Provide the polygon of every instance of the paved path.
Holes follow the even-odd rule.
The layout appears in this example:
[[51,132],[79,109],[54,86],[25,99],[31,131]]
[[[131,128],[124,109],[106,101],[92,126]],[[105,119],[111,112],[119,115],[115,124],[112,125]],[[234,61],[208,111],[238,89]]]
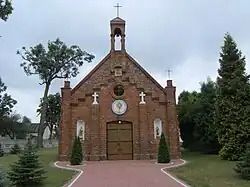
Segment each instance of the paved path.
[[[165,170],[164,168],[172,167],[184,164],[184,160],[176,160],[169,165],[162,165],[156,164],[151,161],[147,161],[133,160],[131,161],[113,161],[91,162],[86,162],[85,166],[69,167],[72,169],[77,169],[79,172],[72,181],[65,185],[65,187],[102,187],[164,187],[187,187],[181,182],[175,179],[169,174]],[[65,162],[59,162],[55,164],[60,167],[65,167],[69,168]]]

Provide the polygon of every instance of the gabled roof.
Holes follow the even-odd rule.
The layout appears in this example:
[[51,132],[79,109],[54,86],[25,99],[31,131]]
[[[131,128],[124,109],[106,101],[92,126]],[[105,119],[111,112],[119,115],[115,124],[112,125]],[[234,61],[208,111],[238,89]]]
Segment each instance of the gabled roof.
[[117,17],[113,19],[109,22],[114,23],[125,23],[125,20],[124,20],[119,17]]
[[[104,57],[102,61],[95,66],[90,73],[86,74],[88,75],[86,76],[71,90],[71,94],[72,94],[76,91],[77,91],[79,87],[85,83],[83,82],[86,82],[99,68],[100,67],[111,57],[111,53],[110,53],[105,57]],[[164,88],[147,72],[139,63],[137,63],[135,59],[133,59],[126,51],[126,57],[134,63],[145,75],[147,77],[161,90],[165,93],[166,93]]]

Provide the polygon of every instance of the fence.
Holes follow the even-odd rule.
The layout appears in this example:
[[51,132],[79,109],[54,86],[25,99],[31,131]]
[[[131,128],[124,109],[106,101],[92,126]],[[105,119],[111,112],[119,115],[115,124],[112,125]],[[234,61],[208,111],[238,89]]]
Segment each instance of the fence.
[[[0,144],[2,144],[2,149],[3,147],[4,152],[8,153],[15,144],[18,144],[22,150],[27,142],[27,140],[23,139],[18,139],[14,140],[10,139],[6,140],[6,139],[4,140],[0,140]],[[54,139],[52,140],[43,140],[43,144],[45,148],[50,148],[59,146],[58,145],[58,140]],[[37,141],[33,139],[32,142],[33,143],[35,144],[36,142]]]

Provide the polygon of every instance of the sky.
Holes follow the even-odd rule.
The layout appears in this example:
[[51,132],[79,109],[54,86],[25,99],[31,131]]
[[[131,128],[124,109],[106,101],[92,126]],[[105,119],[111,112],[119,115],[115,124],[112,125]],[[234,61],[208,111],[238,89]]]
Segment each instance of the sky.
[[[184,90],[192,91],[200,89],[200,82],[205,81],[208,76],[215,80],[219,66],[218,60],[225,33],[229,32],[237,43],[239,48],[246,57],[248,74],[250,70],[248,62],[250,56],[250,21],[250,1],[242,0],[235,1],[225,0],[153,0],[120,0],[120,17],[126,20],[126,50],[131,55],[165,88],[168,77],[167,70],[172,70],[171,77],[177,90],[177,95]],[[14,11],[7,22],[0,21],[0,72],[0,76],[8,88],[7,92],[18,102],[14,109],[18,113],[25,115],[35,122],[39,121],[36,112],[40,99],[43,95],[44,87],[39,84],[39,78],[35,76],[26,76],[20,65],[22,59],[15,52],[24,46],[31,47],[41,43],[46,46],[49,40],[53,41],[58,37],[68,45],[78,45],[84,50],[95,55],[94,61],[83,65],[80,69],[80,73],[77,77],[70,80],[73,87],[110,51],[110,28],[109,21],[116,16],[116,10],[113,6],[118,2],[113,0],[73,0],[69,1],[59,0],[13,0]],[[58,80],[53,82],[50,93],[60,92],[64,80]]]

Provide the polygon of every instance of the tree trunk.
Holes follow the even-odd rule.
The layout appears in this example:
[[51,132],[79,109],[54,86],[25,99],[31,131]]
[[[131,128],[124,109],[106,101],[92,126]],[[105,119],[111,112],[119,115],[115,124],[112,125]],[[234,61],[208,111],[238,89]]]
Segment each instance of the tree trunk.
[[45,121],[46,117],[46,113],[48,105],[48,95],[50,84],[46,84],[45,87],[43,99],[42,110],[41,108],[40,124],[38,129],[37,144],[37,148],[39,148],[43,147],[43,134],[46,127]]
[[51,140],[52,139],[53,131],[53,125],[50,125],[49,130],[50,128],[50,134],[49,139]]

